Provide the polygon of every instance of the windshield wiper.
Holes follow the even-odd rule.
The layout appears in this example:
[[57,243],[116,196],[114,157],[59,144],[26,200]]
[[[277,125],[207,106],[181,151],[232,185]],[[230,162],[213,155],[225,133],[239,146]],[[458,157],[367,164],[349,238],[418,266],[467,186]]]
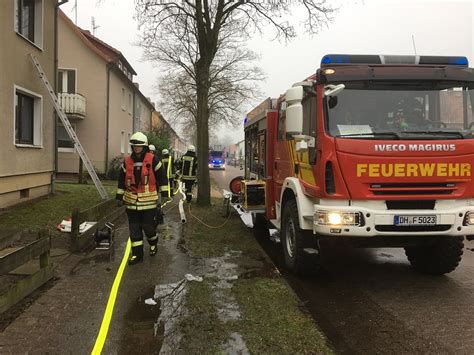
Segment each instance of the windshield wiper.
[[455,131],[457,132],[449,131],[402,131],[401,133],[415,134],[426,135],[453,135],[459,137],[463,139],[466,138],[461,132]]
[[372,139],[378,138],[376,137],[380,136],[387,137],[392,137],[398,140],[400,139],[400,135],[396,132],[373,132],[369,133],[356,133],[350,134],[352,133],[336,135],[335,137],[340,138],[340,137],[344,138],[357,137],[362,137]]

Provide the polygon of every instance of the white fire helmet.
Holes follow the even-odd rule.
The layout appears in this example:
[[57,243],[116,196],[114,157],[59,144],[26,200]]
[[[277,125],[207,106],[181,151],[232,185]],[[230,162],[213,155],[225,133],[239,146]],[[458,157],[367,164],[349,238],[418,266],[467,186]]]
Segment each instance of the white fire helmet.
[[189,145],[187,150],[191,152],[195,152],[196,151],[195,146],[191,144],[192,145]]
[[156,147],[152,144],[150,144],[149,147],[150,152],[155,152],[156,151]]
[[148,146],[148,140],[146,135],[140,132],[135,132],[130,138],[130,145],[135,146]]

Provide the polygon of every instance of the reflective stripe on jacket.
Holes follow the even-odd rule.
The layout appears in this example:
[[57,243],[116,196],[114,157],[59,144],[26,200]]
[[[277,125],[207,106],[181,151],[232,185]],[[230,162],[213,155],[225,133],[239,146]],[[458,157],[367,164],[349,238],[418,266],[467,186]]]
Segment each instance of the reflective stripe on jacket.
[[[127,208],[139,210],[153,209],[157,207],[158,195],[156,189],[156,181],[155,174],[152,167],[153,159],[153,154],[149,153],[146,153],[142,162],[134,162],[132,158],[129,156],[125,158],[125,189],[123,197],[123,200]],[[141,174],[139,183],[137,184],[135,180],[134,169],[139,166],[141,167]]]

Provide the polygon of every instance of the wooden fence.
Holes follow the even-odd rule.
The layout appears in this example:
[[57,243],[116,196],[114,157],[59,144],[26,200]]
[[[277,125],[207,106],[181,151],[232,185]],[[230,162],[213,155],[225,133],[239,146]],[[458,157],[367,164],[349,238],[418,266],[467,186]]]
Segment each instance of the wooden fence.
[[[38,239],[24,246],[4,249],[0,258],[0,276],[11,275],[19,278],[18,282],[12,282],[11,286],[3,290],[0,294],[0,313],[2,313],[45,283],[53,277],[53,269],[50,260],[50,236],[45,232],[38,232]],[[32,272],[28,272],[14,271],[18,268],[32,262],[39,255],[39,269]]]
[[[73,251],[80,251],[93,244],[94,241],[92,237],[96,230],[103,228],[107,222],[111,222],[115,220],[123,214],[125,210],[124,207],[113,209],[116,203],[115,199],[110,199],[100,203],[84,211],[79,211],[79,209],[74,209],[72,213],[71,230],[71,246]],[[82,233],[79,232],[79,228],[82,223],[88,221],[96,221],[96,224]]]

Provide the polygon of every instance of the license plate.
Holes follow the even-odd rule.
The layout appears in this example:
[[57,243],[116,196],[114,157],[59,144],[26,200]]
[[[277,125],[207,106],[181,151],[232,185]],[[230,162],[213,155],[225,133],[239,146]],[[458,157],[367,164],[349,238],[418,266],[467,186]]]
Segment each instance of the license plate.
[[435,215],[396,215],[394,218],[394,224],[397,225],[436,225],[437,220],[437,216]]

